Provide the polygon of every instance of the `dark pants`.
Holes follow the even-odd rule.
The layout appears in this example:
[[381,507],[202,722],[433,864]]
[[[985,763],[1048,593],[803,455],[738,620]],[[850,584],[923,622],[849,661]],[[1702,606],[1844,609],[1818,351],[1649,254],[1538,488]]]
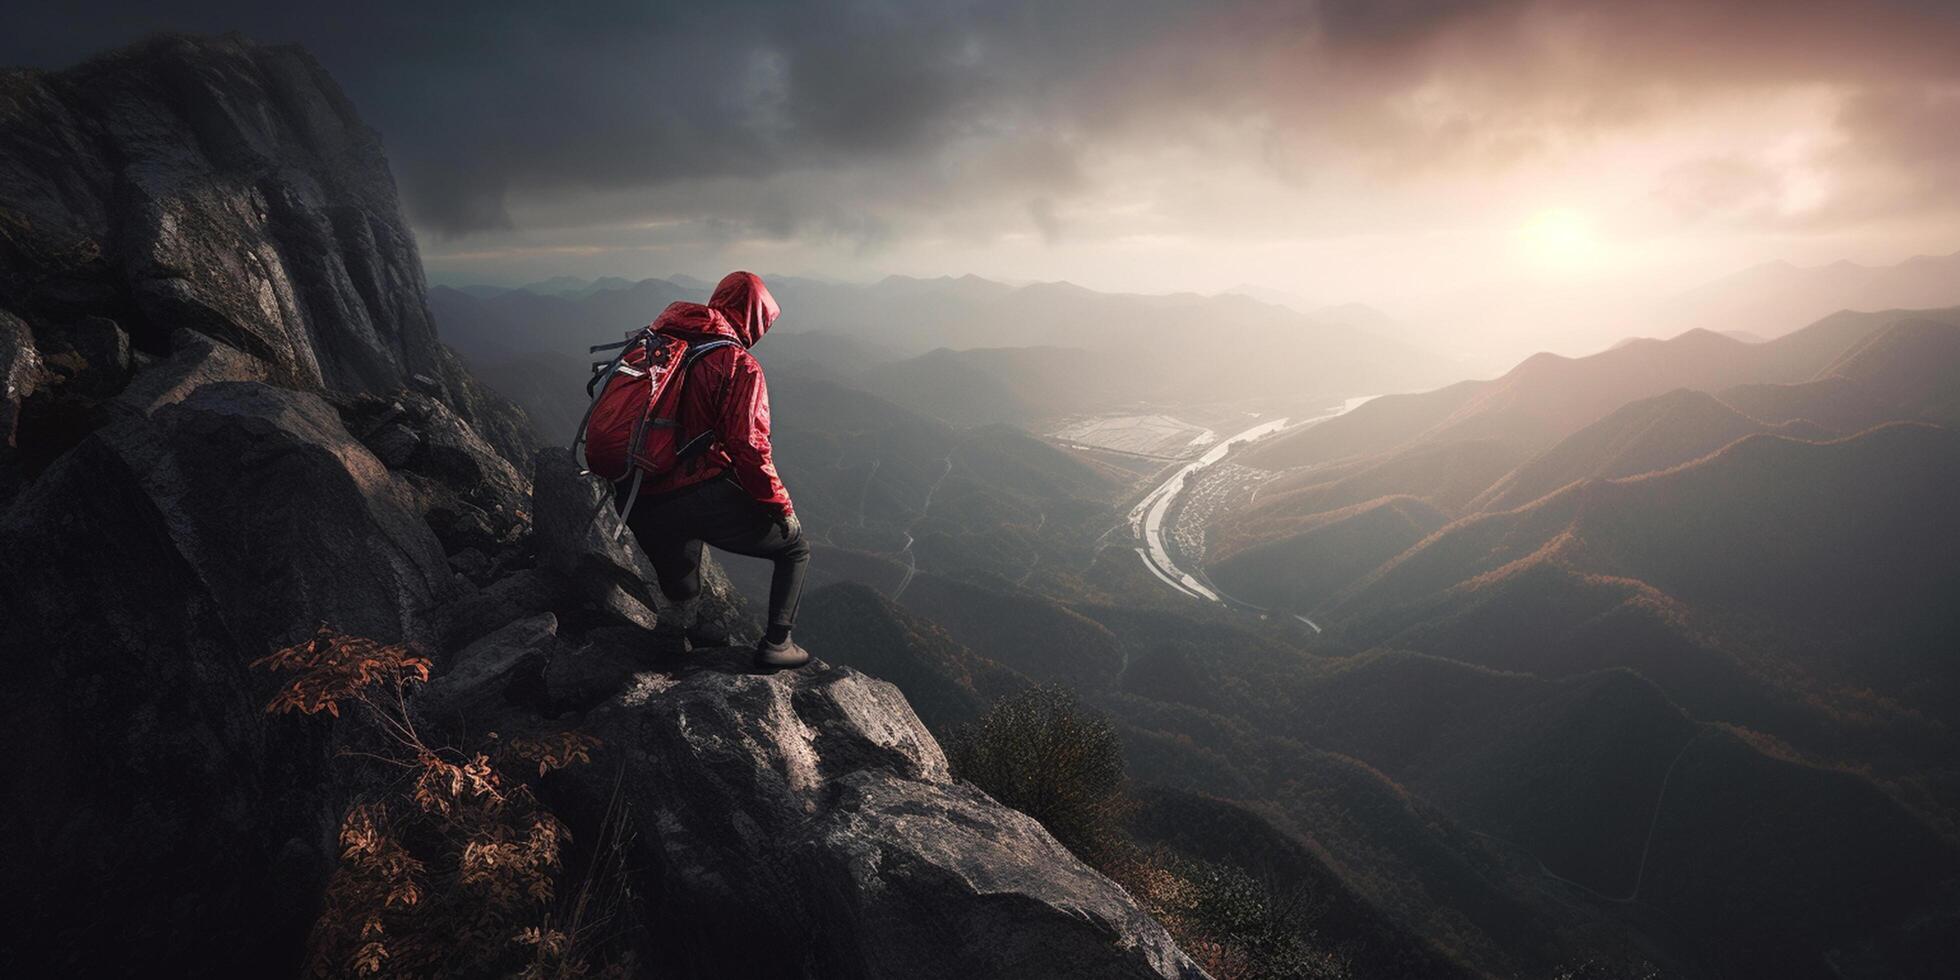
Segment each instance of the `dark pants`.
[[733,554],[769,559],[774,563],[769,600],[769,626],[793,627],[810,550],[800,532],[787,536],[771,508],[756,501],[729,479],[716,478],[659,497],[639,499],[626,522],[655,568],[662,593],[680,603],[699,594],[701,551],[703,543]]

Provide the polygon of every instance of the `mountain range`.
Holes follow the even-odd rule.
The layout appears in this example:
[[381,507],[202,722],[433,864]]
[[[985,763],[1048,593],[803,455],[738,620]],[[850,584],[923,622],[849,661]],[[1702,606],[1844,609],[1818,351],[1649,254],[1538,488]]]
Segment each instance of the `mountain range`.
[[[1423,794],[1461,814],[1481,809],[1483,831],[1525,846],[1550,874],[1604,895],[1630,895],[1690,922],[1729,922],[1719,956],[1790,954],[1784,976],[1823,969],[1787,947],[1794,918],[1871,901],[1926,903],[1952,880],[1960,788],[1948,776],[1960,679],[1946,653],[1960,646],[1954,587],[1960,528],[1949,489],[1959,477],[1960,310],[1834,315],[1761,344],[1694,330],[1666,342],[1638,342],[1578,360],[1539,355],[1499,379],[1386,399],[1253,448],[1244,465],[1270,468],[1252,501],[1207,529],[1208,578],[1237,598],[1311,616],[1330,650],[1417,652],[1392,685],[1310,710],[1318,742],[1370,731],[1435,732],[1438,719],[1483,703],[1472,678],[1506,676],[1580,681],[1622,671],[1652,691],[1642,712],[1673,719],[1671,735],[1639,757],[1647,772],[1691,773],[1704,798],[1690,801],[1668,780],[1664,806],[1612,812],[1653,814],[1648,840],[1638,848],[1560,837],[1576,827],[1610,828],[1613,819],[1548,815],[1568,783],[1621,749],[1589,740],[1621,740],[1643,727],[1627,699],[1574,714],[1520,715],[1583,748],[1589,762],[1552,764],[1550,783],[1502,787],[1518,760],[1491,772],[1460,757],[1490,750],[1491,728],[1435,736],[1453,761],[1424,770],[1445,781]],[[1502,675],[1462,674],[1443,703],[1399,725],[1383,712],[1425,685],[1409,675],[1451,671],[1460,663]],[[1844,869],[1754,889],[1752,876],[1801,852],[1840,855],[1875,846]],[[1720,845],[1743,801],[1780,799],[1778,817]],[[1400,781],[1429,779],[1402,768],[1400,737],[1376,750],[1344,742]],[[1831,962],[1873,955],[1871,944],[1924,942],[1889,928]],[[1645,879],[1634,865],[1579,872],[1608,853],[1621,863],[1644,853]]]
[[[803,359],[900,404],[961,425],[1003,421],[1036,426],[1055,418],[1127,404],[1211,402],[1303,411],[1353,396],[1419,388],[1448,378],[1451,363],[1360,326],[1349,326],[1340,312],[1311,316],[1241,296],[1103,294],[1064,282],[1014,286],[968,275],[925,280],[893,276],[868,286],[784,277],[767,278],[785,313],[759,354],[779,360]],[[517,289],[489,294],[445,287],[430,290],[430,307],[453,344],[492,382],[522,376],[536,363],[584,362],[583,347],[607,342],[648,321],[673,299],[705,300],[706,290],[650,278],[622,288],[577,287],[545,292]],[[556,418],[563,412],[549,409],[532,414]]]
[[1845,261],[1810,268],[1780,261],[1759,265],[1676,295],[1660,304],[1653,317],[1678,329],[1700,328],[1723,332],[1742,332],[1769,339],[1798,326],[1843,310],[1867,311],[1950,307],[1960,303],[1960,252],[1944,255],[1919,255],[1891,265],[1866,265]]

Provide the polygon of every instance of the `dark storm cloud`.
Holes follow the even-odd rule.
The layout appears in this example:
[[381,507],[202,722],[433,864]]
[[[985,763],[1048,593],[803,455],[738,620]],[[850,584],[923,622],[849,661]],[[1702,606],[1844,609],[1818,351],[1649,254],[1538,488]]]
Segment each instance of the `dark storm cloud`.
[[[6,62],[58,66],[154,30],[241,31],[260,40],[304,43],[340,79],[370,122],[383,132],[416,219],[439,232],[457,233],[509,225],[506,195],[653,186],[690,178],[767,176],[787,171],[833,169],[927,153],[951,140],[990,138],[996,127],[1044,126],[1043,89],[1145,40],[1175,4],[1110,2],[1060,8],[1045,3],[995,4],[738,2],[711,4],[586,3],[306,4],[279,9],[257,3],[125,4],[123,10],[42,8],[0,44]],[[753,218],[773,230],[803,220],[778,208]],[[1018,179],[1040,183],[1044,175],[1025,172]]]
[[[1528,2],[1524,0],[1330,0],[1320,3],[1154,0],[806,3],[759,0],[713,4],[587,3],[194,4],[116,3],[44,9],[13,19],[0,59],[55,67],[153,30],[230,31],[307,45],[340,80],[386,140],[414,218],[426,229],[451,236],[511,227],[513,201],[529,201],[528,223],[674,218],[774,237],[838,237],[866,245],[890,239],[904,214],[998,198],[1020,227],[1053,239],[1061,207],[1082,182],[1082,156],[1108,141],[1192,141],[1218,120],[1257,116],[1288,137],[1255,150],[1304,174],[1319,151],[1375,153],[1388,169],[1501,167],[1576,132],[1631,123],[1714,94],[1805,84],[1839,85],[1852,93],[1843,120],[1857,165],[1951,198],[1930,168],[1952,165],[1952,142],[1927,133],[1953,116],[1949,87],[1960,83],[1960,21],[1951,2]],[[1408,112],[1406,98],[1442,83],[1453,98],[1428,112]]]

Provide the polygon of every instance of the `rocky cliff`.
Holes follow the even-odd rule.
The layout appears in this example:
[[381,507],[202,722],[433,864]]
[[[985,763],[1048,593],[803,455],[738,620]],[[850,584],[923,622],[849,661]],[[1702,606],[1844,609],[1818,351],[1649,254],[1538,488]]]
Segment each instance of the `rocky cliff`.
[[[424,305],[420,264],[377,142],[320,68],[301,52],[227,39],[160,38],[62,73],[0,75],[0,640],[0,738],[9,762],[0,851],[12,911],[0,928],[0,963],[11,975],[292,975],[339,853],[334,833],[348,805],[384,792],[388,776],[349,751],[371,736],[354,721],[268,715],[276,683],[250,662],[326,623],[348,633],[428,651],[436,674],[411,703],[418,724],[452,739],[574,730],[598,739],[592,763],[553,774],[540,791],[578,840],[622,840],[621,927],[643,972],[665,976],[1198,976],[1196,968],[1120,888],[1075,860],[1030,819],[951,779],[939,747],[892,685],[823,663],[789,675],[748,674],[739,651],[688,652],[656,631],[660,606],[636,546],[614,540],[609,494],[558,451],[532,455],[521,417],[478,388],[437,340]],[[709,610],[739,632],[751,619],[722,576],[709,574]]]
[[56,74],[11,70],[0,76],[0,334],[18,340],[23,320],[40,355],[3,361],[7,383],[0,432],[33,466],[66,448],[100,396],[121,387],[136,364],[171,353],[171,334],[186,327],[258,359],[280,385],[327,392],[382,391],[411,385],[444,397],[504,451],[521,455],[530,439],[512,408],[479,390],[439,341],[425,304],[422,265],[378,141],[324,71],[304,51],[227,39],[163,37]]

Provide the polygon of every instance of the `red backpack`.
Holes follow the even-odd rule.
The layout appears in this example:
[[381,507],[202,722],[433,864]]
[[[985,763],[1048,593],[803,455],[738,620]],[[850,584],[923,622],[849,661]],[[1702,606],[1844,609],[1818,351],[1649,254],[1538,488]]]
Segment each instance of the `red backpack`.
[[665,472],[708,447],[715,433],[709,428],[682,443],[678,416],[682,389],[688,368],[701,356],[715,349],[736,344],[734,339],[719,339],[691,343],[679,337],[657,332],[650,326],[634,331],[622,342],[592,347],[590,352],[620,349],[611,361],[595,361],[587,392],[594,396],[571,445],[576,459],[583,445],[583,467],[618,484],[631,477],[631,487],[620,513],[629,514],[646,474]]

